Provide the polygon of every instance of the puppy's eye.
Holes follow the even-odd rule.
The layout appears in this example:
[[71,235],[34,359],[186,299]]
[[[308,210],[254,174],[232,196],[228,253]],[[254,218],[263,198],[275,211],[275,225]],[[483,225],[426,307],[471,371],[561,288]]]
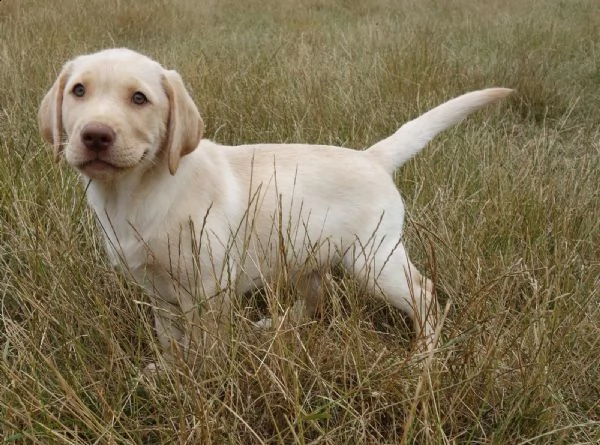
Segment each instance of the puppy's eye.
[[83,84],[79,83],[73,87],[72,92],[76,97],[83,97],[85,94],[85,88]]
[[146,96],[142,93],[138,91],[133,94],[131,100],[134,104],[138,105],[142,105],[148,102],[148,100]]

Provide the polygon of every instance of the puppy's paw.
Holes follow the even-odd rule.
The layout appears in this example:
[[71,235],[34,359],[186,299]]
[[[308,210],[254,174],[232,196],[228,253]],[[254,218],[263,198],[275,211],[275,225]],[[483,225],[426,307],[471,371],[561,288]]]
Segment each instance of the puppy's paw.
[[152,377],[157,376],[160,372],[160,368],[157,363],[153,362],[152,362],[147,365],[146,365],[142,371],[143,375],[147,376],[148,377]]
[[256,322],[253,322],[254,327],[264,330],[269,329],[272,327],[273,321],[272,323],[272,318],[269,317],[265,317]]

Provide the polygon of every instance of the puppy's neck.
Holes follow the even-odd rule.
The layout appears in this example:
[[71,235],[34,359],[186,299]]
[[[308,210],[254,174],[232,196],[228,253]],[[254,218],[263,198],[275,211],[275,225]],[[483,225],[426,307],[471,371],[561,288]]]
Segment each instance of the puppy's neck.
[[159,174],[155,169],[151,174],[152,181],[148,180],[147,176],[134,171],[129,174],[124,174],[110,181],[100,181],[82,177],[85,192],[88,203],[95,213],[100,230],[103,235],[108,253],[112,263],[116,266],[121,262],[120,258],[126,258],[129,267],[135,267],[143,262],[144,255],[140,254],[149,236],[153,232],[152,228],[165,216],[159,212],[168,212],[168,206],[160,205],[155,198],[162,182],[172,177],[165,165],[165,175]]
[[98,214],[108,212],[112,214],[119,208],[126,208],[130,210],[134,210],[134,206],[148,196],[152,194],[154,188],[156,188],[162,181],[167,180],[170,175],[165,165],[157,165],[143,172],[137,171],[132,171],[123,173],[109,180],[101,180],[93,179],[83,176],[81,178],[89,204]]
[[132,193],[137,187],[136,181],[131,178],[122,177],[111,181],[101,181],[82,177],[82,181],[84,185],[87,199],[89,204],[98,216],[107,213],[112,216],[117,216],[117,209],[130,207],[132,200]]

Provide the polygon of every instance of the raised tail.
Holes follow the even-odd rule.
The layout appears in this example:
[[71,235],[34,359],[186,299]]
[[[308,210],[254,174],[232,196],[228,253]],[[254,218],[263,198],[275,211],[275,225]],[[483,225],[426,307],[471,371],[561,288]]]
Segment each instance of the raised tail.
[[365,153],[377,160],[387,170],[391,173],[415,155],[440,132],[456,124],[473,112],[486,105],[497,101],[509,95],[513,90],[505,88],[490,88],[482,90],[470,92],[450,100],[415,119],[406,123],[391,136],[378,142],[367,149]]

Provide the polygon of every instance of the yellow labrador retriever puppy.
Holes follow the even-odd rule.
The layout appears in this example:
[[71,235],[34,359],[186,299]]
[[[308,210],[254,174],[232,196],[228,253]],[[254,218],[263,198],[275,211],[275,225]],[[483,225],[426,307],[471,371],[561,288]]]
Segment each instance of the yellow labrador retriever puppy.
[[87,199],[97,216],[113,264],[124,266],[150,294],[155,311],[157,336],[168,361],[177,353],[189,354],[216,334],[229,320],[231,294],[245,292],[274,278],[283,269],[306,297],[305,308],[314,311],[322,294],[321,278],[331,265],[342,265],[372,293],[410,315],[418,337],[431,346],[436,309],[431,281],[423,277],[409,260],[402,241],[404,206],[391,174],[425,146],[438,133],[455,124],[479,108],[507,96],[509,89],[495,88],[472,92],[454,99],[403,125],[396,133],[363,151],[331,146],[288,144],[268,144],[224,146],[203,138],[203,120],[177,72],[164,69],[159,63],[129,49],[111,49],[69,60],[40,105],[39,124],[43,138],[52,144],[57,157],[62,156],[79,172],[85,184]]

